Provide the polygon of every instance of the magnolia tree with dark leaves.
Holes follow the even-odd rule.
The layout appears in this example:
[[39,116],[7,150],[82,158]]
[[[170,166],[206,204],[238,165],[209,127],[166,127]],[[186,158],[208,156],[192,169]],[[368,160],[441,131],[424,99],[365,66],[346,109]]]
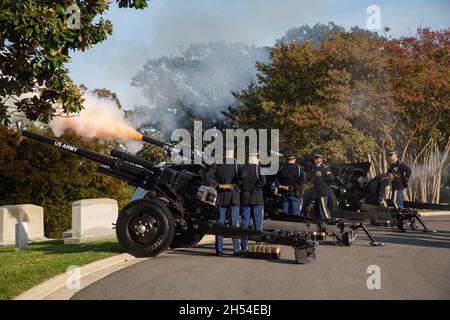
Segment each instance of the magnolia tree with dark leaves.
[[[112,25],[110,21],[98,17],[108,10],[111,0],[97,1],[47,0],[1,0],[0,5],[0,122],[8,124],[12,116],[19,112],[24,114],[28,119],[48,122],[56,115],[64,113],[78,113],[82,108],[82,94],[70,78],[64,65],[70,60],[70,52],[77,50],[86,50],[96,44],[105,40],[112,32]],[[148,6],[148,0],[116,0],[118,7],[142,9]]]

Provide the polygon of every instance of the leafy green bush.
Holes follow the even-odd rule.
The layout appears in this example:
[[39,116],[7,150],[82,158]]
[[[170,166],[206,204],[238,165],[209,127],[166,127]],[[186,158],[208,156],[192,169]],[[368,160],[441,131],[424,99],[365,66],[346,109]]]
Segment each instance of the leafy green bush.
[[[97,164],[93,162],[38,142],[22,138],[20,132],[4,126],[0,126],[0,205],[23,204],[34,204],[44,207],[44,218],[45,236],[52,238],[60,238],[62,232],[71,227],[71,204],[75,201],[87,198],[111,198],[117,200],[120,208],[128,202],[134,189],[122,181],[97,173]],[[65,141],[96,152],[106,153],[108,146],[96,140],[85,141],[73,133],[69,133],[60,138]],[[50,131],[33,130],[43,134],[51,136]]]

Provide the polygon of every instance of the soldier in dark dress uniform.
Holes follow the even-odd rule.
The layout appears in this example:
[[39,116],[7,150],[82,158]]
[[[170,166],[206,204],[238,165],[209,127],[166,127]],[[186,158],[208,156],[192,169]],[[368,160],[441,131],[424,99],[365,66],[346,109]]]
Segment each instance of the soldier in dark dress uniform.
[[[217,207],[216,220],[220,225],[225,225],[227,215],[229,213],[231,225],[236,227],[239,226],[239,216],[240,194],[238,186],[238,167],[236,162],[234,159],[234,144],[227,144],[225,147],[225,158],[222,164],[216,164],[210,168],[205,177],[209,184],[217,189],[217,196],[216,203]],[[223,236],[217,235],[215,243],[216,254],[220,256],[223,252]],[[239,239],[233,239],[233,255],[239,255]]]
[[412,172],[410,168],[405,164],[398,159],[398,154],[395,150],[389,153],[389,158],[391,163],[388,169],[388,173],[394,173],[394,178],[392,182],[391,195],[391,200],[395,209],[403,209],[403,194],[404,190],[408,187],[409,180],[411,176]]
[[330,201],[331,193],[332,192],[328,185],[330,183],[334,181],[334,176],[329,165],[323,162],[324,158],[323,154],[315,154],[314,161],[314,165],[312,170],[313,176],[312,183],[313,181],[313,195],[315,202],[316,215],[319,220],[331,220],[332,218],[331,213],[328,207],[328,201]]
[[304,172],[296,162],[296,157],[293,155],[287,155],[288,164],[280,169],[278,172],[274,182],[276,188],[282,197],[282,209],[285,214],[296,215],[296,216],[300,215],[302,200],[303,185],[306,183],[306,177]]
[[387,207],[386,196],[386,190],[393,179],[395,175],[391,174],[379,174],[372,179],[367,185],[365,189],[365,198],[367,203],[377,205],[384,207]]
[[[261,173],[261,169],[259,165],[258,153],[256,151],[249,154],[249,163],[239,167],[239,174],[241,197],[240,206],[241,204],[241,224],[243,228],[248,228],[250,225],[252,218],[254,229],[260,231],[262,230],[263,214],[264,206],[263,187],[266,183],[266,178]],[[241,247],[242,251],[247,251],[248,240],[241,240]],[[260,244],[258,241],[256,244]]]

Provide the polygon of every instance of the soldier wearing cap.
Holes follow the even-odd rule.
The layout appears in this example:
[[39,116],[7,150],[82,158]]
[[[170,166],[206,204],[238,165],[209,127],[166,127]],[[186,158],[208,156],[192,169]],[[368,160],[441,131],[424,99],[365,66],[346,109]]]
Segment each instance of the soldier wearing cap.
[[395,209],[403,209],[403,194],[404,190],[408,187],[409,180],[411,176],[412,172],[410,168],[405,164],[398,159],[398,155],[397,151],[391,151],[389,154],[389,158],[391,163],[388,169],[388,173],[391,173],[395,176],[392,182],[391,199]]
[[[230,216],[231,225],[236,227],[239,226],[239,216],[240,194],[238,186],[238,166],[234,158],[234,144],[225,144],[225,158],[222,164],[216,164],[206,173],[205,177],[209,184],[217,188],[217,196],[216,203],[217,207],[216,220],[220,225],[225,225],[227,214]],[[222,255],[223,251],[223,236],[217,235],[215,243],[216,255]],[[233,239],[233,255],[239,255],[239,239]]]
[[303,186],[307,180],[304,172],[296,162],[296,156],[289,154],[286,156],[288,163],[285,167],[280,168],[274,181],[276,189],[282,195],[282,209],[285,214],[296,215],[296,216],[300,215],[302,200]]
[[[239,176],[241,196],[241,224],[243,228],[249,228],[252,219],[253,221],[254,230],[262,231],[262,227],[264,203],[263,191],[263,187],[266,183],[266,178],[261,173],[261,169],[259,165],[258,152],[254,149],[249,155],[248,163],[239,167]],[[248,240],[241,240],[241,248],[244,252],[247,250]],[[260,244],[258,241],[256,244]]]
[[329,165],[324,163],[323,161],[325,157],[321,154],[317,153],[314,156],[314,165],[312,170],[313,176],[312,183],[313,181],[313,196],[315,200],[315,206],[317,218],[320,220],[331,220],[332,218],[330,211],[328,207],[328,202],[331,196],[331,190],[328,185],[330,183],[334,181],[334,176]]

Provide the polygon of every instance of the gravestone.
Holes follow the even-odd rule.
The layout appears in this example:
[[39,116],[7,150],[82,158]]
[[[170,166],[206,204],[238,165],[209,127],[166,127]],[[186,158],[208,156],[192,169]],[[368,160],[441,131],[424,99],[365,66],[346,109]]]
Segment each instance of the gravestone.
[[43,241],[47,239],[44,236],[44,231],[43,208],[35,205],[25,204],[27,205],[18,205],[0,206],[0,246],[11,245],[15,245],[16,235],[16,224],[22,222],[26,222],[28,226],[28,240],[33,242],[36,241]]
[[63,234],[65,244],[72,244],[95,241],[102,240],[115,239],[116,235],[112,225],[116,223],[118,215],[118,205],[116,200],[104,198],[99,199],[86,199],[77,201],[72,204],[72,228]]
[[27,250],[28,248],[28,223],[26,222],[17,222],[15,226],[15,244],[17,249],[20,250]]

